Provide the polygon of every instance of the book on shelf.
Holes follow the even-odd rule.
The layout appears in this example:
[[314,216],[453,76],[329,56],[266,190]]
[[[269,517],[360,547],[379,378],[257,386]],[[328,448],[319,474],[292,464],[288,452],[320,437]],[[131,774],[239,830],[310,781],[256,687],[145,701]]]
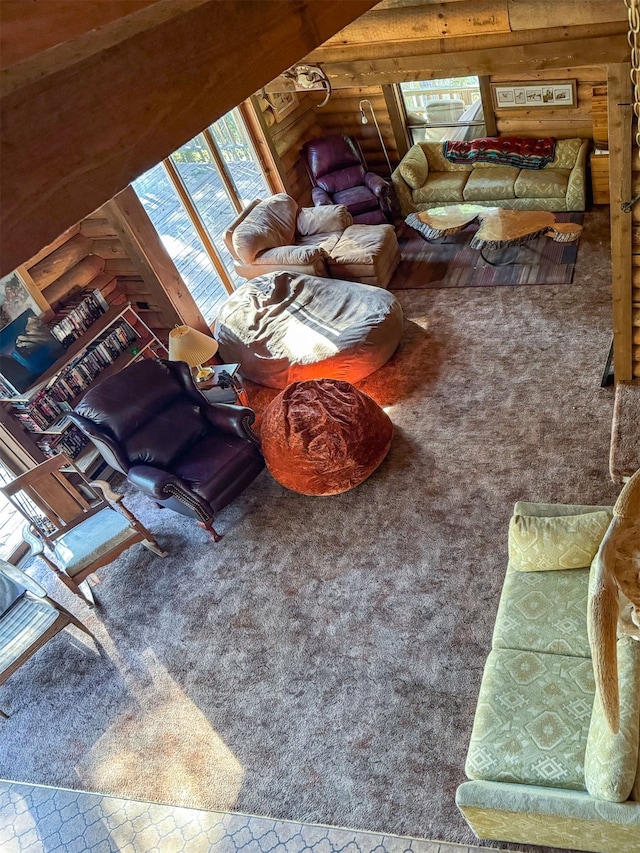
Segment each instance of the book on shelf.
[[89,440],[75,425],[71,425],[66,431],[60,434],[43,436],[35,441],[46,456],[51,457],[61,452],[66,453],[71,459],[76,458],[81,451],[87,446]]
[[106,330],[82,352],[65,366],[42,388],[29,397],[13,398],[11,402],[16,419],[30,432],[41,432],[52,428],[72,401],[92,384],[104,369],[108,367],[129,347],[140,337],[126,320],[122,319]]
[[64,345],[68,346],[84,334],[87,330],[102,314],[106,313],[109,307],[101,292],[97,289],[87,294],[85,290],[73,299],[66,302],[57,312],[54,324],[50,326],[50,330],[54,337]]

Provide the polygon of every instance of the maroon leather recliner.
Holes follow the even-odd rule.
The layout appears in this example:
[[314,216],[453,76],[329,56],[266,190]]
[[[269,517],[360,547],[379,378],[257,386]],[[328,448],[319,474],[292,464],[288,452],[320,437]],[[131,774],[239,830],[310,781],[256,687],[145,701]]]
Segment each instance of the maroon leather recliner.
[[198,520],[216,541],[220,538],[212,526],[215,514],[238,495],[265,468],[257,437],[250,428],[256,416],[252,409],[234,405],[209,403],[196,387],[187,363],[160,359],[144,359],[101,381],[86,394],[69,418],[90,438],[108,464],[127,476],[128,481],[157,503]]
[[312,197],[315,206],[338,204],[345,205],[353,217],[354,223],[367,224],[379,224],[392,221],[391,208],[391,186],[389,182],[368,170],[359,143],[351,136],[344,134],[333,134],[307,141],[302,148],[302,154],[313,186]]

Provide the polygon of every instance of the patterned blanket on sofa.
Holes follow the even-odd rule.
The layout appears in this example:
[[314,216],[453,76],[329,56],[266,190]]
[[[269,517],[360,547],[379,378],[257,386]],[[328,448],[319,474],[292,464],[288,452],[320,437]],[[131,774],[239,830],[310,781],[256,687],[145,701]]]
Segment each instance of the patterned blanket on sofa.
[[484,162],[515,166],[519,168],[532,169],[541,169],[554,159],[556,139],[552,138],[533,139],[517,137],[485,137],[467,141],[455,141],[451,140],[443,142],[443,154],[451,162],[464,164],[476,162]]

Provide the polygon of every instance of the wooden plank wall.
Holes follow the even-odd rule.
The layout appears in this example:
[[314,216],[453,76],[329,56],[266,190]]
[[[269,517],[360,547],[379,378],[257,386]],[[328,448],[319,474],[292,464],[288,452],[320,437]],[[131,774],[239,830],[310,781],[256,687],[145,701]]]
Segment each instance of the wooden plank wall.
[[114,229],[102,211],[98,210],[71,228],[18,269],[28,283],[40,296],[40,304],[43,309],[51,308],[52,312],[74,293],[83,289],[99,289],[109,304],[122,304],[128,301],[157,336],[166,343],[169,330],[180,320],[178,316],[166,318],[166,310],[161,310],[154,295],[153,286],[144,279],[124,248]]
[[302,206],[311,205],[311,186],[300,152],[303,143],[322,133],[318,120],[319,111],[314,108],[321,99],[321,93],[298,93],[298,106],[281,121],[273,123],[269,129],[275,154],[279,160],[281,173],[292,195]]
[[579,137],[593,139],[593,87],[607,85],[607,71],[605,66],[585,66],[532,72],[515,76],[511,74],[493,75],[489,78],[492,83],[518,82],[528,84],[547,81],[576,80],[577,104],[575,108],[558,109],[552,108],[495,110],[498,134],[532,137],[553,136],[557,138]]
[[390,160],[394,163],[398,161],[398,153],[389,115],[381,86],[359,86],[359,87],[335,89],[327,105],[315,110],[320,134],[339,133],[343,132],[358,138],[369,168],[374,172],[389,178],[389,171],[368,104],[363,107],[369,124],[361,125],[359,103],[363,99],[368,99],[373,106]]

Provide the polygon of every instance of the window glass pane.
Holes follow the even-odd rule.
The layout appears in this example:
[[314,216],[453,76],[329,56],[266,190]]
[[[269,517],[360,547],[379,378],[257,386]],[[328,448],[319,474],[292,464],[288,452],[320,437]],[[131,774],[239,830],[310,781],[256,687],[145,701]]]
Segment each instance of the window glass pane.
[[486,135],[479,82],[476,76],[410,82],[399,84],[405,108],[407,126],[414,142],[425,141],[439,142],[447,139],[468,140]]
[[[22,528],[26,522],[23,516],[13,506],[1,492],[0,495],[0,558],[7,560],[22,540]],[[0,462],[0,486],[13,481],[13,474]]]
[[170,255],[176,265],[197,305],[209,326],[214,321],[220,306],[227,299],[227,293],[189,218],[172,185],[162,164],[158,164],[135,181],[133,186]]
[[232,278],[234,278],[233,258],[225,246],[223,238],[224,232],[236,215],[236,211],[203,136],[200,134],[171,155],[173,161],[194,205],[214,244],[218,255]]
[[227,171],[236,189],[237,195],[243,207],[256,198],[266,198],[270,193],[256,154],[245,128],[239,110],[234,109],[212,125],[210,129],[222,157],[227,165]]

